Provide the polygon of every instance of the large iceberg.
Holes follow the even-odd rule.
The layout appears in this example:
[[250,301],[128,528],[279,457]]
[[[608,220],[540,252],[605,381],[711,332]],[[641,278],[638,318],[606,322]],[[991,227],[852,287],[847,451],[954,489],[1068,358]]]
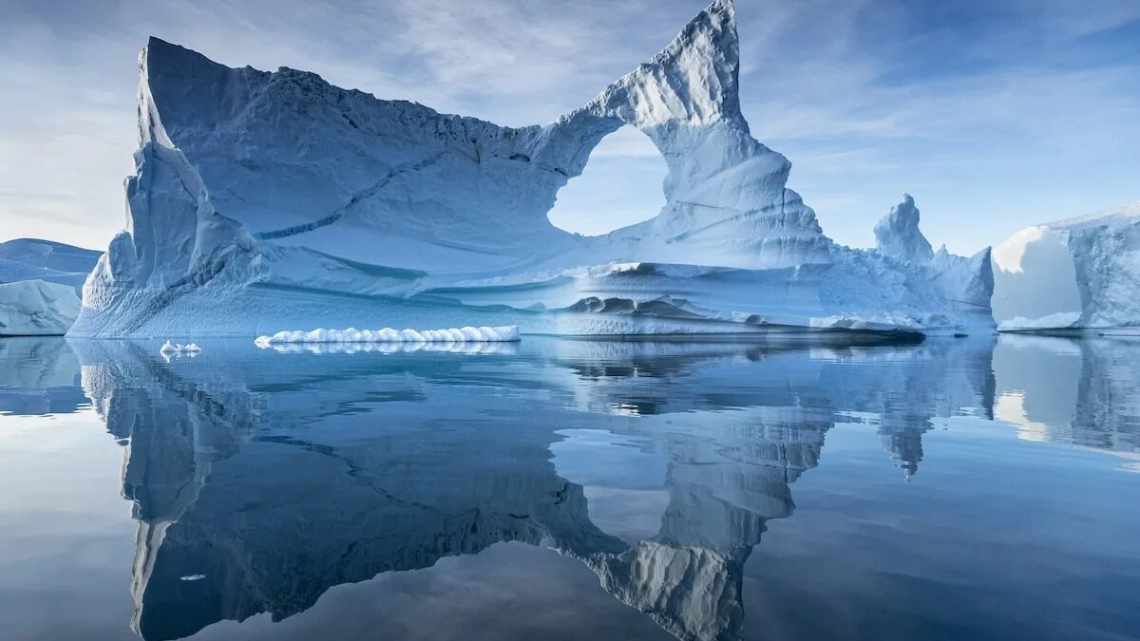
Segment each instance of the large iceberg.
[[[741,333],[812,329],[902,329],[922,332],[991,329],[989,250],[969,259],[929,251],[910,197],[880,229],[881,250],[851,250],[825,237],[812,210],[787,184],[791,163],[753,138],[740,110],[738,45],[733,1],[716,0],[692,20],[661,53],[603,90],[595,99],[548,125],[511,128],[330,85],[314,74],[281,67],[277,72],[229,68],[189,50],[152,37],[140,57],[139,136],[135,175],[126,182],[128,221],[85,284],[82,313],[70,333],[77,336],[260,335],[285,327],[518,325],[522,331],[560,334]],[[648,136],[668,163],[664,207],[655,218],[599,237],[585,237],[556,229],[546,218],[560,188],[580,173],[600,140],[628,124]]]
[[1026,228],[1014,234],[994,249],[995,283],[992,310],[1002,329],[1013,331],[1048,330],[1134,330],[1140,327],[1140,203],[1118,210]]
[[79,314],[80,300],[74,287],[40,280],[26,280],[17,282],[0,284],[0,336],[61,335],[65,334]]

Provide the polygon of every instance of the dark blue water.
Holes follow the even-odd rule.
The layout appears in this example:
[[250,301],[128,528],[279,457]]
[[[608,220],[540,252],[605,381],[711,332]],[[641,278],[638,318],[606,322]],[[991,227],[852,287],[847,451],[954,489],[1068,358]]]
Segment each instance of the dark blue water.
[[207,342],[198,358],[161,359],[157,344],[21,339],[0,340],[0,640],[197,639],[616,639],[1119,640],[1140,638],[1140,342],[1006,337],[890,346],[600,342],[529,338],[520,344],[449,352],[282,353],[233,342]]

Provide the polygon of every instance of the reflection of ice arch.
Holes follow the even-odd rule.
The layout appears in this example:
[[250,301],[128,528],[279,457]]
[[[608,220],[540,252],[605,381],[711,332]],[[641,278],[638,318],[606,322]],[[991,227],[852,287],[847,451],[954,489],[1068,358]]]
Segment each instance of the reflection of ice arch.
[[[918,436],[930,418],[985,391],[988,344],[948,341],[885,349],[798,349],[710,343],[591,343],[532,339],[519,345],[517,354],[472,358],[444,352],[284,358],[242,342],[207,344],[209,358],[167,365],[148,347],[115,341],[73,342],[82,364],[84,388],[115,438],[127,444],[122,487],[140,522],[132,584],[136,628],[149,640],[182,637],[214,622],[268,612],[278,619],[303,611],[334,585],[432,565],[442,556],[475,553],[500,540],[546,546],[586,563],[607,591],[682,639],[733,638],[744,621],[741,570],[769,519],[787,517],[795,510],[789,484],[820,461],[825,433],[845,411],[875,411],[919,420]],[[646,533],[612,532],[594,517],[593,490],[630,487],[662,498]],[[566,456],[567,434],[610,434],[644,456],[638,466],[612,465],[597,474]],[[918,408],[903,415],[890,399],[911,397]],[[641,478],[615,479],[613,473],[627,470],[654,472]],[[606,409],[624,406],[640,407],[637,419]]]

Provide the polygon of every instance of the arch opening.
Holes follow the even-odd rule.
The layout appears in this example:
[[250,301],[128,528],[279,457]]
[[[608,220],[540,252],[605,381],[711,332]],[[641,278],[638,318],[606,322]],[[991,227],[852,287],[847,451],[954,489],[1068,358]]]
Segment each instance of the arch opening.
[[650,219],[657,215],[665,203],[663,184],[668,172],[665,160],[650,139],[633,126],[625,125],[602,139],[592,152],[581,174],[571,179],[557,194],[555,205],[548,213],[548,220],[555,226],[562,230],[587,236],[599,236],[630,225]]

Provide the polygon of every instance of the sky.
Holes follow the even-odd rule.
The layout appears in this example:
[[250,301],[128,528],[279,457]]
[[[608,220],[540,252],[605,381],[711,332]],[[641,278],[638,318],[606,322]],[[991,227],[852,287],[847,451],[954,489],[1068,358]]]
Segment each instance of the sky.
[[[1140,3],[1133,0],[950,0],[945,2],[885,0],[738,0],[742,105],[755,137],[793,161],[790,185],[815,209],[826,234],[842,243],[862,247],[873,245],[872,225],[908,192],[916,197],[927,237],[957,253],[972,253],[1028,225],[1110,209],[1140,200]],[[63,3],[38,0],[0,0],[0,77],[5,85],[0,111],[0,238],[43,237],[101,250],[125,223],[122,180],[132,172],[138,52],[150,34],[188,47],[229,65],[313,70],[336,85],[368,91],[380,98],[416,100],[443,112],[475,116],[508,126],[547,123],[587,101],[610,82],[651,57],[705,4],[705,0],[306,0],[166,0]],[[663,162],[643,135],[627,127],[604,140],[584,172],[562,191],[550,220],[572,232],[601,233],[654,215],[662,203]]]

